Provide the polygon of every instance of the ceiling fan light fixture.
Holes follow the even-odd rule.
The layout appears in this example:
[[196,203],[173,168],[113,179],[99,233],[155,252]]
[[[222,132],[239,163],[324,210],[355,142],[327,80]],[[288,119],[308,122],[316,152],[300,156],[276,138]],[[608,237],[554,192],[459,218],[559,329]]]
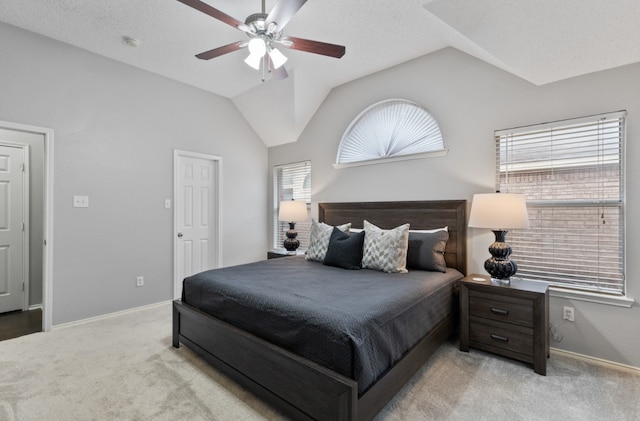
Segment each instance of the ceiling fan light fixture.
[[249,41],[248,48],[251,54],[259,56],[260,58],[264,56],[266,52],[266,44],[264,40],[260,37],[257,37],[253,38]]
[[257,70],[260,70],[260,66],[263,56],[264,55],[260,55],[252,53],[243,61],[251,67]]
[[261,37],[254,37],[249,41],[248,46],[249,51],[250,55],[244,60],[246,64],[259,71],[262,59],[265,55],[267,51],[267,46],[264,39]]
[[273,64],[274,69],[277,69],[284,65],[288,59],[287,57],[278,50],[274,48],[270,48],[268,52],[270,58]]

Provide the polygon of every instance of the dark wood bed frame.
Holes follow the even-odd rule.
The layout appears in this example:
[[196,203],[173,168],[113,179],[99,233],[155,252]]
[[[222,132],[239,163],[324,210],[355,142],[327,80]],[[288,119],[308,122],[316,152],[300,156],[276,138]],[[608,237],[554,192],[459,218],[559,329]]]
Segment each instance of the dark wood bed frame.
[[[220,371],[289,417],[302,420],[371,420],[456,329],[457,314],[453,314],[439,324],[410,350],[368,390],[359,397],[357,382],[221,321],[176,299],[173,304],[173,346],[177,348],[183,343]],[[462,274],[466,274],[466,200],[447,201],[379,202],[347,203],[320,203],[318,220],[334,226],[351,222],[354,228],[362,228],[363,218],[382,228],[391,228],[409,222],[412,229],[432,229],[448,226],[450,235],[445,255],[447,266],[458,269]]]

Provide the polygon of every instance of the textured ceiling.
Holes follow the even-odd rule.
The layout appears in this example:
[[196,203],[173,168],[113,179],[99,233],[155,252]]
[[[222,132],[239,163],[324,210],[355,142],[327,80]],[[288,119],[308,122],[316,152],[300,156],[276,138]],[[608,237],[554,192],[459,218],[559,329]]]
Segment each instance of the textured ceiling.
[[[230,98],[268,147],[295,141],[331,89],[336,86],[451,45],[537,85],[640,61],[640,0],[432,0],[370,0],[366,1],[324,0],[308,1],[287,25],[285,33],[292,36],[347,46],[345,57],[338,59],[281,48],[289,60],[286,65],[290,77],[281,81],[261,82],[260,74],[242,62],[248,53],[244,50],[206,61],[195,59],[194,54],[247,38],[243,33],[175,0],[0,0],[0,20],[5,22],[191,85]],[[249,15],[260,11],[261,0],[203,0],[214,7],[242,21]],[[139,48],[131,48],[122,41],[123,36],[135,37],[141,41]],[[266,10],[271,10],[276,0],[266,0]]]

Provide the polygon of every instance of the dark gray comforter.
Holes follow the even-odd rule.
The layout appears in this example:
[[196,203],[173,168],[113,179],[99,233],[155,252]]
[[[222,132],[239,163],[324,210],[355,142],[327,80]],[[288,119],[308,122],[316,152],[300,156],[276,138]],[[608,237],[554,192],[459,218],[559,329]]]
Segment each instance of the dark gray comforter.
[[276,259],[208,271],[184,279],[182,301],[244,330],[357,381],[361,395],[414,344],[454,310],[454,295],[455,281],[463,276],[458,271],[448,268],[446,273],[414,271],[404,274],[390,274],[369,270],[349,271],[306,260],[301,256]]

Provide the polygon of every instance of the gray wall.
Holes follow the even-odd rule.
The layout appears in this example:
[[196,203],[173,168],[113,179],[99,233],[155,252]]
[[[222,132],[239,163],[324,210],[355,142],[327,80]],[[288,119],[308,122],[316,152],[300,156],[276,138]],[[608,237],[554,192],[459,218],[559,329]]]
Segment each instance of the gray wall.
[[[164,209],[164,200],[173,197],[173,148],[222,156],[223,162],[223,265],[230,265],[264,258],[267,248],[267,216],[263,210],[267,199],[267,149],[229,100],[5,24],[0,24],[0,120],[51,128],[55,133],[54,196],[53,325],[171,299],[173,295],[173,210]],[[90,207],[85,209],[72,207],[72,195],[88,195]],[[145,276],[145,287],[135,288],[136,275]]]
[[[494,157],[493,130],[624,109],[628,110],[627,175],[627,215],[637,215],[640,209],[640,167],[630,164],[640,160],[640,150],[637,146],[640,130],[640,63],[538,87],[456,50],[448,48],[333,89],[297,143],[269,148],[269,166],[308,159],[312,160],[312,202],[396,200],[465,199],[470,203],[473,193],[493,191],[494,185]],[[335,161],[339,141],[346,127],[362,110],[375,102],[391,98],[402,98],[416,102],[428,109],[439,123],[449,152],[445,157],[441,157],[334,170],[332,165]],[[564,338],[562,342],[553,342],[551,346],[640,368],[640,336],[631,331],[640,321],[640,310],[636,304],[630,309],[600,304],[552,298],[550,316]],[[640,221],[630,217],[627,221],[627,280],[629,297],[640,297],[640,261],[634,258],[639,253]],[[485,230],[469,229],[469,271],[483,273],[482,264],[488,256],[487,246],[493,241],[493,235]],[[575,306],[576,322],[562,324],[561,314],[563,305]]]

